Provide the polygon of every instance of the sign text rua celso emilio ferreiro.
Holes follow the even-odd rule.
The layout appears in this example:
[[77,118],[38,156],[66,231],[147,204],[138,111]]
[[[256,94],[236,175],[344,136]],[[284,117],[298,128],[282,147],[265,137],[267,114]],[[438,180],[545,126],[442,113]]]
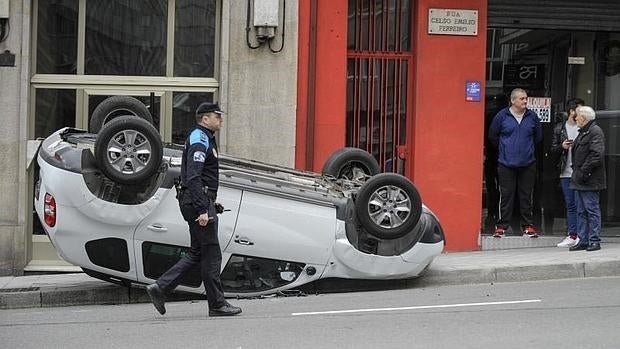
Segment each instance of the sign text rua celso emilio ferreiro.
[[429,9],[429,14],[428,33],[431,34],[456,35],[461,35],[474,36],[478,35],[477,27],[478,27],[478,10],[450,9]]

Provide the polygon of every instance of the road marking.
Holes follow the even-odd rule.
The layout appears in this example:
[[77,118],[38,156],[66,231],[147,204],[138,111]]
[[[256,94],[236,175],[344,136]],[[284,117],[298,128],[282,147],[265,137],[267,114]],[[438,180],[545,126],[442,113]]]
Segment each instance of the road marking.
[[16,313],[13,315],[19,316],[23,316],[32,315],[43,314],[43,312],[38,312],[39,311],[35,312],[20,313]]
[[426,309],[447,308],[467,307],[478,306],[501,305],[535,303],[543,301],[539,299],[530,299],[532,300],[508,301],[491,302],[471,303],[451,304],[437,305],[417,306],[405,307],[385,308],[363,309],[340,310],[332,311],[307,312],[291,313],[292,316],[314,315],[331,314],[359,313],[366,312],[382,312],[389,311],[412,310]]

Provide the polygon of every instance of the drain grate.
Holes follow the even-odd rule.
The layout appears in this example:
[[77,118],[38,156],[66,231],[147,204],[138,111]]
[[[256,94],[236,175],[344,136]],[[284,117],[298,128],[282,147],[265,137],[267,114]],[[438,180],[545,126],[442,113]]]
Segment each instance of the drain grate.
[[38,287],[29,287],[25,288],[0,288],[0,293],[7,293],[20,292],[37,291],[41,288]]

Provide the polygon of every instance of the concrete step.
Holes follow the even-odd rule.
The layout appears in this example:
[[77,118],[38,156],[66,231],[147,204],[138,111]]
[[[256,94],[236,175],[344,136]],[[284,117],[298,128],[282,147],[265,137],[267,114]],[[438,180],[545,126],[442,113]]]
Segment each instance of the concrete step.
[[[537,238],[532,238],[520,236],[505,236],[501,238],[493,238],[492,236],[484,235],[481,238],[481,250],[499,250],[525,248],[546,247],[554,247],[565,237],[561,236],[540,236]],[[607,237],[603,236],[601,239],[603,244],[607,242],[612,243],[620,243],[620,237]]]

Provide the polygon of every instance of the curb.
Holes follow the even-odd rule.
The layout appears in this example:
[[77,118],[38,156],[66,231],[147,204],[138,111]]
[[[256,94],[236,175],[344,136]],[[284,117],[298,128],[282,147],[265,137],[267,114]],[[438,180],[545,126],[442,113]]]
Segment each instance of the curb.
[[[145,291],[144,287],[128,287],[110,284],[101,280],[100,284],[89,287],[34,287],[33,290],[25,290],[13,292],[0,292],[0,309],[7,309],[72,306],[91,305],[114,305],[123,304],[146,303],[151,301]],[[182,301],[200,299],[205,299],[204,296],[180,292],[176,292],[171,296],[169,301]]]
[[620,276],[620,261],[616,260],[609,261],[598,261],[562,264],[553,264],[534,266],[522,266],[476,269],[430,270],[422,277],[416,280],[416,284],[420,286],[458,285],[467,284],[514,282],[533,281],[597,277],[607,277]]
[[[287,293],[284,295],[296,295],[361,291],[373,291],[419,287],[432,287],[450,285],[532,281],[579,278],[620,276],[620,260],[600,261],[540,265],[534,266],[510,266],[482,268],[460,268],[432,266],[424,272],[422,277],[403,280],[362,280],[324,279],[305,285],[299,290]],[[36,287],[17,289],[0,289],[0,309],[7,309],[112,304],[146,303],[150,301],[143,287],[124,287],[97,280],[96,282],[90,282],[88,287],[77,285],[70,287]],[[183,301],[205,299],[204,295],[175,292],[169,301]]]

